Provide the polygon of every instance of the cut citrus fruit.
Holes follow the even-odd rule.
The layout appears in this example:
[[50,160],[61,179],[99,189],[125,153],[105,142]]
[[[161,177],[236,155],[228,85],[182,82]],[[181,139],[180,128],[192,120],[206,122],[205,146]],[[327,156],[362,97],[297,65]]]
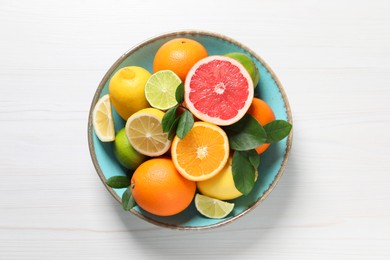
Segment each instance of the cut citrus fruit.
[[198,118],[204,121],[213,123],[219,125],[230,125],[236,122],[242,118],[250,107],[254,93],[253,82],[249,74],[242,64],[230,57],[220,56],[215,55],[207,57],[197,62],[191,69],[187,75],[185,83],[185,101],[189,110]]
[[254,87],[255,89],[257,86],[260,78],[260,74],[258,69],[256,65],[252,59],[247,55],[243,53],[237,52],[231,52],[224,55],[225,56],[232,58],[240,62],[246,69],[250,75],[252,79]]
[[115,133],[111,107],[110,96],[106,94],[98,100],[94,108],[93,113],[93,126],[96,134],[100,141],[105,142],[115,141]]
[[198,121],[200,122],[195,122],[193,127],[183,139],[181,139],[177,136],[173,139],[171,150],[172,159],[175,166],[182,175],[189,180],[198,181],[209,179],[223,169],[229,157],[229,145],[226,133],[219,127],[213,124]]
[[126,135],[130,143],[135,150],[142,154],[149,156],[159,156],[163,154],[168,151],[170,147],[171,141],[168,140],[168,134],[163,132],[162,127],[162,119],[165,113],[155,108],[146,108],[137,112],[130,116],[126,123]]
[[234,203],[231,203],[220,200],[206,196],[198,194],[196,194],[195,197],[195,205],[198,212],[205,216],[209,218],[215,218],[217,219],[226,217],[232,211],[234,207]]
[[155,73],[149,78],[145,86],[145,95],[147,100],[152,107],[157,108],[162,110],[166,110],[176,105],[177,103],[175,96],[176,90],[182,81],[173,71],[167,70],[163,70]]

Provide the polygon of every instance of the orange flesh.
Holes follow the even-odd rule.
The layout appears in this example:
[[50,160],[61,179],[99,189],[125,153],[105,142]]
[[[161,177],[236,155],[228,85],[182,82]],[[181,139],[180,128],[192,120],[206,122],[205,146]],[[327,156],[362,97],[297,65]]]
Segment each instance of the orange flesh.
[[189,175],[196,176],[208,175],[212,172],[219,166],[226,156],[225,140],[218,131],[203,126],[199,126],[192,129],[185,138],[178,143],[176,151],[177,156],[177,160],[182,168],[186,170]]

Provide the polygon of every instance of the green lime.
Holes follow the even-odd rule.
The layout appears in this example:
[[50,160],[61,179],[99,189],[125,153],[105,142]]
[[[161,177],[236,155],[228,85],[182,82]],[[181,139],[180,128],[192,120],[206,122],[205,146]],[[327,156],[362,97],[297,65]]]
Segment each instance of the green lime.
[[182,81],[173,71],[167,70],[162,70],[155,73],[150,77],[146,83],[145,88],[145,96],[150,105],[155,108],[162,110],[166,110],[176,105],[177,103],[175,96],[176,90]]
[[141,163],[145,161],[146,157],[138,152],[132,147],[127,138],[125,128],[122,128],[116,135],[114,143],[114,153],[117,159],[122,166],[128,169],[135,170]]
[[224,55],[225,56],[232,58],[238,61],[243,65],[250,75],[252,79],[254,87],[255,89],[257,86],[260,78],[260,74],[258,69],[252,59],[247,55],[243,53],[237,52],[232,52]]
[[198,212],[205,216],[209,218],[223,218],[225,217],[232,211],[234,207],[234,203],[231,203],[216,199],[206,196],[200,194],[196,194],[195,199],[195,205]]

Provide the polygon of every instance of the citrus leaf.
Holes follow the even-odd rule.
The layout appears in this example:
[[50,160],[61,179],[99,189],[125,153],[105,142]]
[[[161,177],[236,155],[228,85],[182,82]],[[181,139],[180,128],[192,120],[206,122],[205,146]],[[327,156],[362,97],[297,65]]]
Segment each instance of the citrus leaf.
[[254,150],[249,150],[247,154],[248,156],[248,158],[253,167],[256,169],[259,167],[260,163],[260,157],[258,153],[253,149]]
[[228,136],[230,147],[231,149],[239,151],[245,151],[249,150],[254,149],[267,141],[267,135],[265,131],[255,118],[248,114],[245,114],[244,117],[234,124],[230,126],[224,128]]
[[181,104],[184,100],[184,84],[182,83],[180,83],[178,87],[177,86],[175,94],[176,102],[177,100],[178,104]]
[[179,138],[183,139],[192,128],[194,123],[194,118],[192,114],[189,110],[186,109],[180,117],[176,133],[177,134]]
[[245,151],[235,151],[233,155],[232,162],[232,173],[235,186],[239,191],[245,195],[249,194],[253,187],[254,187],[256,170],[253,166],[248,157]]
[[109,187],[114,188],[125,188],[129,186],[130,186],[130,182],[128,178],[129,177],[123,176],[113,176],[106,180],[106,183]]
[[168,135],[168,140],[172,140],[175,137],[176,133],[179,120],[179,118],[175,118],[175,119],[169,130]]
[[167,132],[171,129],[174,122],[176,118],[176,112],[178,105],[176,105],[168,110],[164,115],[162,119],[162,128],[163,132]]
[[283,139],[288,136],[292,128],[292,125],[288,122],[284,120],[274,120],[264,126],[264,129],[267,135],[267,141],[268,143],[277,142]]
[[131,188],[129,186],[123,194],[122,197],[122,208],[126,211],[128,211],[136,205],[136,204],[131,192]]

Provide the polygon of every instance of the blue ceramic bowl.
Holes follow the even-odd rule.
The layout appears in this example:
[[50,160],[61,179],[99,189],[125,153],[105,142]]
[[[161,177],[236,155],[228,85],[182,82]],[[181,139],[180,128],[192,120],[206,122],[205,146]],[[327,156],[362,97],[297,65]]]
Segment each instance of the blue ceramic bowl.
[[[92,101],[88,124],[88,134],[89,148],[93,163],[100,178],[108,190],[120,204],[124,189],[112,189],[105,184],[105,180],[113,176],[126,175],[126,170],[118,164],[113,153],[113,143],[101,143],[93,131],[92,122],[92,111],[99,98],[108,93],[109,81],[116,71],[123,67],[133,65],[140,66],[152,72],[153,58],[158,48],[168,40],[178,37],[185,37],[193,39],[204,45],[210,55],[222,55],[229,52],[242,52],[250,55],[255,62],[260,72],[260,81],[255,91],[255,95],[268,103],[272,108],[277,119],[283,119],[292,123],[292,116],[287,98],[281,84],[272,70],[260,57],[247,47],[232,39],[219,34],[202,31],[181,31],[164,34],[147,40],[134,47],[121,56],[111,67],[105,75],[97,89]],[[136,206],[129,212],[149,222],[159,226],[176,229],[201,229],[218,227],[232,222],[248,213],[263,201],[277,184],[286,166],[292,142],[292,132],[288,137],[277,143],[272,144],[266,152],[261,155],[261,163],[259,167],[259,178],[250,194],[233,200],[235,208],[225,219],[211,219],[204,217],[198,213],[193,203],[184,211],[176,215],[168,217],[161,217],[150,214]],[[125,123],[113,109],[114,122],[116,132],[124,127]]]

